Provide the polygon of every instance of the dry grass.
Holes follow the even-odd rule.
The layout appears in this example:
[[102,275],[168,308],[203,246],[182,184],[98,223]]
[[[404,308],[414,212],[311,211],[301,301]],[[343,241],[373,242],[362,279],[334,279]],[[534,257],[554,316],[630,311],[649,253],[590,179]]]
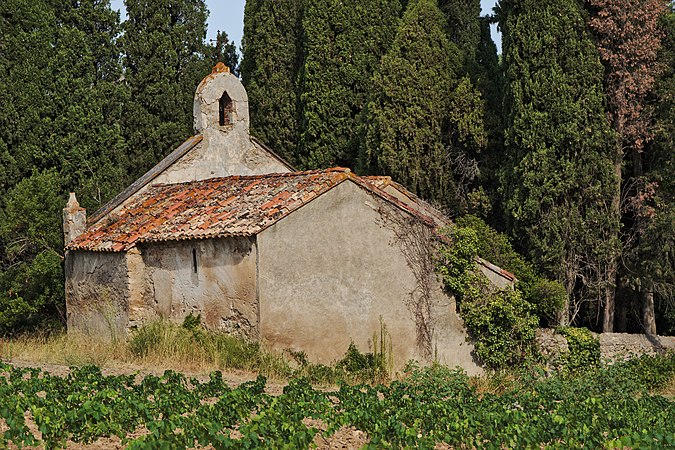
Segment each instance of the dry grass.
[[7,359],[18,359],[30,362],[80,366],[90,364],[101,366],[112,365],[131,362],[131,355],[124,343],[101,340],[89,336],[72,333],[64,334],[46,335],[39,334],[10,339],[0,339],[0,357]]
[[132,334],[128,340],[113,341],[76,333],[45,335],[33,335],[10,339],[0,339],[0,359],[17,360],[38,364],[53,364],[69,366],[95,365],[100,367],[119,368],[131,366],[152,371],[159,368],[192,373],[207,373],[215,370],[230,371],[243,371],[264,375],[273,380],[286,380],[291,374],[289,363],[281,354],[263,349],[257,344],[218,333],[212,333],[201,330],[191,330],[166,322],[158,322],[149,325]]

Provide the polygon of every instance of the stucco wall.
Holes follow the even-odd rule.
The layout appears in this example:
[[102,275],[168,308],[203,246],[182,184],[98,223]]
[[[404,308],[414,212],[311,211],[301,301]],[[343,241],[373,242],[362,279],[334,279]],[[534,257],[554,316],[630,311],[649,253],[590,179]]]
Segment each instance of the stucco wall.
[[203,140],[195,147],[155,179],[151,184],[168,183],[175,183],[236,175],[253,175],[273,173],[289,172],[289,169],[274,157],[254,144],[247,133],[248,129],[236,128],[225,128],[221,130],[215,129],[205,131]]
[[[329,363],[343,356],[351,340],[363,351],[372,351],[372,336],[380,331],[380,316],[387,326],[393,344],[394,364],[398,369],[411,359],[422,360],[423,356],[417,347],[415,320],[406,303],[417,287],[417,282],[401,250],[395,243],[393,231],[384,225],[380,212],[381,200],[348,180],[261,233],[258,237],[259,265],[260,331],[263,342],[279,349],[304,350],[313,361]],[[451,366],[460,365],[473,374],[480,370],[471,357],[472,346],[465,341],[466,335],[461,321],[456,312],[454,300],[443,293],[437,284],[433,290],[434,347],[440,362]]]
[[65,261],[67,326],[69,331],[73,331],[96,335],[104,338],[123,337],[125,332],[128,319],[128,311],[127,307],[128,291],[126,259],[124,253],[80,252],[82,251],[67,252]]
[[[256,298],[256,248],[254,238],[227,238],[150,244],[144,245],[129,264],[136,272],[132,275],[131,304],[131,326],[160,317],[169,319],[179,323],[189,314],[200,315],[207,327],[254,339],[258,338],[258,310]],[[196,251],[197,268],[195,272],[192,250]]]

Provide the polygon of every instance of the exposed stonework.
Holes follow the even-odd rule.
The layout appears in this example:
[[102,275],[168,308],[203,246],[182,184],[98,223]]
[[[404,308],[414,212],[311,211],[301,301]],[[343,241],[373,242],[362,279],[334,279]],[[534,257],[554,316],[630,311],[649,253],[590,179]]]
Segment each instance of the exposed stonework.
[[63,210],[63,223],[64,245],[68,245],[73,240],[83,234],[86,229],[87,223],[86,210],[79,205],[75,193],[70,193],[68,202],[66,206]]
[[[212,73],[203,79],[199,85],[195,94],[193,107],[194,127],[197,132],[206,134],[206,132],[219,131],[232,127],[241,128],[244,133],[248,135],[249,121],[248,96],[243,86],[235,76],[231,74],[227,66],[220,62],[213,69]],[[221,126],[221,109],[225,107],[226,123]],[[221,100],[225,94],[229,104],[222,105]]]
[[649,337],[643,334],[604,333],[597,335],[600,341],[601,355],[601,359],[616,360],[625,359],[642,355],[652,355],[662,354],[669,350],[675,352],[675,337],[667,336],[661,336]]
[[569,351],[568,343],[565,337],[557,333],[552,329],[537,329],[535,339],[541,354],[548,360],[556,360],[560,355]]
[[69,252],[65,261],[67,326],[69,330],[75,330],[85,333],[91,333],[107,338],[125,337],[128,320],[128,298],[129,290],[127,274],[126,254],[120,253]]
[[[599,340],[600,348],[600,359],[606,361],[616,361],[644,355],[654,355],[663,354],[669,351],[675,351],[675,337],[663,336],[649,337],[643,334],[609,333],[591,333]],[[569,351],[568,344],[566,338],[552,329],[538,329],[536,335],[536,342],[542,355],[553,360],[558,356]]]

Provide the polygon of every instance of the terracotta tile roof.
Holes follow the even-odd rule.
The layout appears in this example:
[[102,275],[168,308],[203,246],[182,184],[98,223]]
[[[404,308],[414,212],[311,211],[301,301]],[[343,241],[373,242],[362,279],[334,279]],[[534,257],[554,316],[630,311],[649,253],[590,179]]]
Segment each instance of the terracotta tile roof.
[[429,224],[430,220],[383,192],[366,183],[347,169],[334,168],[329,170],[250,176],[236,176],[175,184],[154,185],[123,209],[118,217],[108,217],[96,224],[68,245],[67,250],[110,251],[114,252],[125,251],[141,242],[166,241],[233,236],[249,236],[257,234],[283,217],[348,179],[353,181]]
[[435,223],[436,227],[442,227],[452,225],[451,219],[438,209],[433,206],[410,191],[406,187],[399,183],[392,180],[391,176],[363,176],[362,179],[378,189],[388,193],[387,188],[392,188],[398,191],[396,198],[403,203],[420,213],[432,219]]

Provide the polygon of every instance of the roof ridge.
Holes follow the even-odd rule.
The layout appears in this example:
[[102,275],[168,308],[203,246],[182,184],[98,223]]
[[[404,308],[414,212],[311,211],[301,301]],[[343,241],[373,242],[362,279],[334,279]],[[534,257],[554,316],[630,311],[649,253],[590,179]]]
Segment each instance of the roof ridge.
[[194,180],[175,183],[160,183],[152,185],[158,187],[187,185],[192,184],[214,182],[228,180],[253,180],[271,178],[289,178],[293,177],[319,174],[323,173],[327,174],[332,173],[343,173],[348,174],[352,173],[351,169],[337,166],[326,169],[318,169],[295,172],[286,172],[270,173],[251,175],[234,175],[223,177],[216,177],[200,180]]

